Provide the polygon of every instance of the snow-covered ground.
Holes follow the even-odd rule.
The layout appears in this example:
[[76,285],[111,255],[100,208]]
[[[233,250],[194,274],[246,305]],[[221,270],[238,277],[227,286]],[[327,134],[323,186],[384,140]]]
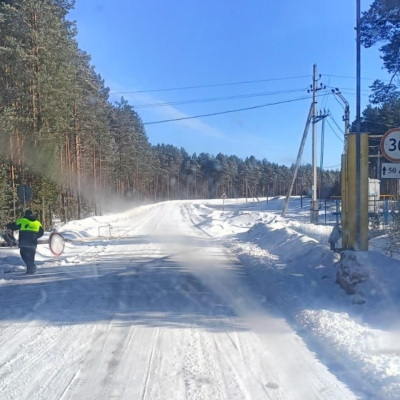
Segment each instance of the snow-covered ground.
[[266,399],[400,399],[400,262],[375,251],[357,253],[357,267],[364,276],[354,295],[348,295],[336,282],[340,256],[329,250],[328,237],[333,225],[309,225],[307,207],[301,208],[299,199],[292,200],[285,218],[280,217],[284,199],[255,202],[227,199],[223,209],[222,200],[167,202],[135,208],[127,212],[71,222],[58,230],[69,240],[61,257],[53,257],[46,244],[38,247],[36,276],[26,276],[17,249],[0,248],[0,399],[7,399]]

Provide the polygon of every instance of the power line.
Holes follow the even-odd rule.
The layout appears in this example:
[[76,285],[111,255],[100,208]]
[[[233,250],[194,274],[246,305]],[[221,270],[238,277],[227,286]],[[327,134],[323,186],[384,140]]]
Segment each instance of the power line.
[[341,164],[338,164],[334,165],[325,167],[325,171],[335,169],[333,168],[337,168],[341,166]]
[[343,130],[338,124],[331,113],[329,111],[329,116],[332,120],[341,133],[344,135],[345,132]]
[[[356,93],[353,92],[341,91],[342,94],[346,94],[346,95],[354,97],[355,95],[356,97]],[[370,94],[366,93],[361,93],[361,96],[364,98],[369,98],[370,96]]]
[[[349,88],[341,87],[340,85],[340,89],[341,91],[344,90],[356,91],[356,89],[354,88]],[[327,86],[327,88],[332,89],[337,89],[337,86],[333,87],[334,86]],[[362,89],[362,91],[367,92],[371,92],[371,90],[369,89]]]
[[273,78],[257,80],[240,81],[238,82],[222,83],[202,85],[189,86],[181,87],[163,88],[159,89],[153,89],[133,91],[115,92],[110,92],[110,94],[128,94],[141,93],[156,92],[167,91],[182,90],[193,89],[213,87],[225,86],[238,85],[254,83],[265,82],[278,81],[295,79],[304,78],[309,78],[309,75],[299,75],[301,76],[296,76],[277,78]]
[[[177,118],[157,121],[145,122],[144,125],[157,124],[178,121],[192,119],[197,118],[206,117],[231,113],[255,109],[271,106],[299,101],[313,98],[310,96],[305,96],[299,98],[271,103],[265,104],[249,107],[239,109],[229,110],[224,111],[193,116]],[[326,95],[321,95],[324,96]]]
[[138,108],[143,108],[158,107],[167,106],[188,104],[199,103],[205,103],[215,101],[219,101],[257,97],[273,95],[300,92],[304,92],[306,88],[300,88],[298,89],[293,89],[283,90],[271,92],[261,92],[257,93],[240,95],[232,96],[216,97],[200,99],[185,100],[179,101],[154,103],[133,105],[133,107]]
[[[165,91],[186,90],[193,89],[214,87],[239,85],[255,83],[266,82],[287,80],[305,78],[309,78],[309,75],[297,75],[299,76],[294,76],[278,78],[272,78],[256,80],[252,80],[233,82],[200,85],[186,86],[178,87],[151,89],[133,91],[111,92],[109,94],[130,94],[141,93],[160,92]],[[350,76],[330,74],[324,74],[324,76],[337,78],[354,79],[356,78],[354,76]],[[360,78],[366,80],[373,81],[377,80],[377,78]]]
[[[356,79],[356,77],[354,76],[336,75],[332,74],[324,74],[324,76],[340,78],[349,79]],[[364,80],[368,80],[373,81],[378,80],[378,78],[369,78],[365,77],[360,79]],[[389,82],[389,80],[384,80],[384,82]]]
[[337,133],[330,123],[329,120],[326,120],[327,124],[328,124],[332,131],[339,140],[343,143],[344,143],[344,141]]
[[326,120],[327,123],[336,137],[343,143],[344,143],[344,140],[341,138],[340,137],[330,123],[329,120]]

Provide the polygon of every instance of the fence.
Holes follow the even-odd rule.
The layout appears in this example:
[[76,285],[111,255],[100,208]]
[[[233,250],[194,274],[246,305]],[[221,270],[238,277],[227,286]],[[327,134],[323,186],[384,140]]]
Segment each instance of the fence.
[[[400,211],[400,197],[393,195],[382,195],[380,196],[370,196],[368,203],[368,212],[371,230],[386,231],[394,215],[398,215]],[[320,210],[324,210],[324,214],[320,216],[324,218],[325,224],[340,223],[341,221],[341,198],[338,196],[334,196],[326,200],[320,200]]]

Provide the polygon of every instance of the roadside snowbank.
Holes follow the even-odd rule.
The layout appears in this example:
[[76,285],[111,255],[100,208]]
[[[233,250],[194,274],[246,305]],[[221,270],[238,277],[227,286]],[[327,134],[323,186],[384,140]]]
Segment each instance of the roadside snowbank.
[[[269,301],[277,305],[298,328],[332,369],[345,381],[361,380],[370,383],[361,398],[400,399],[400,314],[398,305],[400,301],[400,262],[377,252],[345,252],[342,256],[345,261],[341,264],[339,255],[330,251],[327,241],[332,226],[318,226],[297,221],[295,215],[296,203],[292,202],[291,218],[280,218],[280,210],[263,202],[257,209],[245,210],[245,205],[232,206],[223,212],[215,210],[215,204],[210,203],[206,206],[194,206],[199,226],[211,236],[218,237],[237,254],[241,262],[249,268],[255,279],[265,283],[259,286],[264,289]],[[353,296],[347,294],[337,283],[338,278],[347,279],[353,289]],[[308,236],[303,232],[309,232],[313,237]]]

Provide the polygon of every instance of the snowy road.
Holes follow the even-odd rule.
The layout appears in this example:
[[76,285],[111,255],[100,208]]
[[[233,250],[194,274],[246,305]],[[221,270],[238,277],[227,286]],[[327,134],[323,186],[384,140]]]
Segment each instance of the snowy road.
[[145,207],[107,219],[117,228],[121,239],[103,240],[89,240],[68,247],[60,262],[45,261],[40,264],[37,276],[28,277],[18,272],[9,273],[0,287],[0,387],[1,399],[46,399],[288,399],[354,399],[359,398],[321,363],[275,308],[268,304],[266,293],[259,293],[245,273],[238,259],[214,239],[208,236],[195,221],[189,204],[174,202]]

